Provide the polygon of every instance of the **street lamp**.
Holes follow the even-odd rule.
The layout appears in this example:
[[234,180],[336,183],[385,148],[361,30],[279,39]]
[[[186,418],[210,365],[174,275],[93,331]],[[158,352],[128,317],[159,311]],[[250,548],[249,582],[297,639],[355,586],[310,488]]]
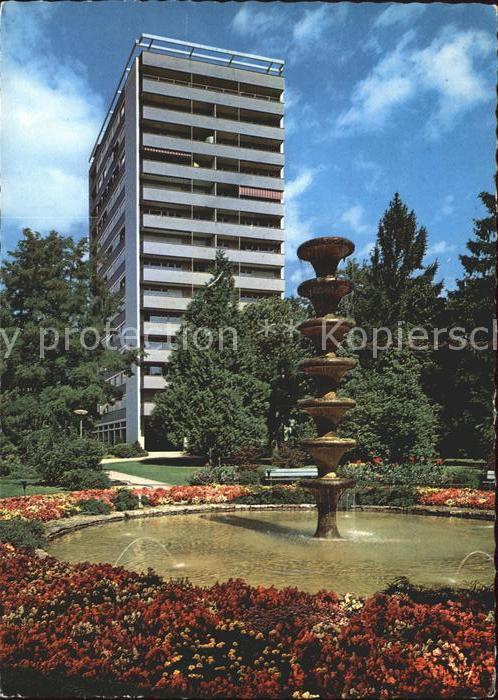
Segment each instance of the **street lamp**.
[[84,409],[76,409],[72,412],[76,415],[80,417],[80,438],[83,437],[83,419],[87,414],[88,416],[88,411]]

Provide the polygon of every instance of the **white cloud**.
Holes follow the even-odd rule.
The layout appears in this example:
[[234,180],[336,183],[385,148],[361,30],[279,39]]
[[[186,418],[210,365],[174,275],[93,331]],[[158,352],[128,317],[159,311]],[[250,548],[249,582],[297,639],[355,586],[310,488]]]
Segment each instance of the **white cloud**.
[[348,226],[352,232],[358,235],[364,235],[362,234],[372,233],[373,230],[371,225],[367,224],[364,219],[365,213],[363,207],[357,204],[344,211],[340,217],[340,221]]
[[438,219],[443,218],[449,216],[454,212],[455,208],[454,202],[455,200],[455,196],[450,194],[444,197],[442,205],[437,217]]
[[433,257],[439,254],[447,253],[455,250],[456,246],[447,242],[447,241],[443,240],[435,243],[427,249],[426,257]]
[[[4,18],[4,41],[2,113],[2,210],[4,225],[18,229],[28,226],[44,232],[52,227],[63,232],[75,225],[81,225],[84,233],[88,222],[87,180],[88,158],[103,115],[103,105],[100,98],[92,91],[82,70],[76,65],[66,65],[54,57],[44,37],[45,22],[53,18],[41,3],[19,8],[14,5]],[[29,12],[36,5],[43,9]]]
[[244,3],[237,12],[232,20],[231,26],[237,32],[242,35],[251,36],[256,36],[273,31],[285,21],[285,17],[280,13],[276,12],[274,8],[256,9]]
[[377,162],[367,159],[360,153],[353,161],[354,167],[363,172],[361,181],[366,190],[370,192],[376,189],[383,174],[383,169]]
[[[285,242],[286,264],[288,268],[296,263],[296,251],[298,246],[304,241],[313,237],[313,231],[314,219],[303,215],[299,201],[301,195],[309,190],[315,180],[315,178],[320,169],[314,169],[304,168],[285,186]],[[290,279],[291,286],[296,280]],[[288,292],[292,294],[292,289]]]
[[395,3],[397,4],[391,4],[384,10],[381,13],[374,22],[374,27],[390,27],[396,24],[410,24],[425,11],[426,7],[425,5],[419,3],[401,4]]
[[294,24],[292,33],[294,41],[310,42],[319,40],[327,29],[333,18],[333,16],[328,5],[326,4],[312,9],[306,10],[304,14],[299,21]]
[[421,49],[412,47],[416,34],[411,30],[404,34],[395,49],[381,58],[368,75],[353,87],[350,107],[337,117],[335,135],[342,135],[379,129],[392,122],[397,109],[414,99],[428,96],[436,99],[436,107],[427,111],[427,120],[426,132],[429,137],[437,137],[441,131],[450,129],[455,121],[462,113],[476,105],[492,98],[490,83],[491,75],[486,76],[480,62],[490,56],[493,48],[490,35],[482,31],[472,29],[463,31],[447,26],[429,45]]
[[[348,12],[347,3],[342,2],[332,5],[322,2],[317,2],[313,8],[304,10],[296,21],[294,12],[290,12],[277,3],[266,3],[263,10],[251,3],[243,4],[236,13],[231,23],[232,29],[240,35],[253,37],[264,41],[266,47],[277,40],[276,50],[289,61],[294,61],[298,58],[302,58],[304,54],[316,52],[322,43],[328,40],[327,32],[332,26],[344,21]],[[261,49],[262,53],[268,54],[268,49]]]

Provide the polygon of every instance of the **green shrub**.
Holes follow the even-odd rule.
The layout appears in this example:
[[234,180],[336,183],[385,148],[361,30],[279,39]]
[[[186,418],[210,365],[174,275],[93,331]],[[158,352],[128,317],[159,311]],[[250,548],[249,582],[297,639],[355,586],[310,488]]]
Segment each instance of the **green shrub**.
[[85,437],[81,438],[72,433],[58,433],[48,429],[44,429],[30,434],[23,442],[22,447],[24,460],[27,466],[35,470],[47,485],[61,485],[61,480],[65,472],[76,470],[101,470],[101,460],[105,450],[103,444],[93,439]]
[[415,487],[411,486],[381,486],[375,485],[356,488],[355,492],[357,505],[379,505],[405,507],[416,505],[417,501],[417,491]]
[[449,485],[470,488],[479,488],[482,477],[482,469],[455,466],[457,467],[445,467],[446,484]]
[[359,463],[347,463],[339,466],[338,475],[353,479],[357,485],[374,485],[378,484],[436,486],[447,484],[447,468],[431,461],[426,462],[396,464],[383,462],[376,464],[369,462]]
[[95,515],[103,514],[107,514],[111,512],[111,507],[107,503],[95,498],[92,498],[79,502],[78,505],[82,514]]
[[0,476],[6,476],[17,470],[21,467],[17,447],[0,432]]
[[148,452],[144,450],[141,446],[137,440],[134,444],[126,443],[118,443],[114,445],[107,445],[106,449],[111,456],[119,458],[129,458],[141,456],[147,456]]
[[215,466],[202,469],[195,472],[190,476],[189,485],[229,484],[242,484],[247,485],[260,483],[260,476],[258,470],[250,469],[240,469],[238,466],[230,465],[224,466]]
[[139,507],[139,497],[127,489],[119,489],[114,499],[114,505],[117,511],[123,511],[134,510]]
[[244,445],[235,450],[230,457],[230,461],[234,464],[238,465],[239,469],[245,469],[257,470],[259,462],[263,456],[263,452],[262,448],[254,445]]
[[111,481],[105,472],[86,469],[73,469],[63,473],[59,480],[59,484],[64,488],[71,490],[77,490],[96,489],[109,488],[111,485]]
[[15,518],[10,520],[0,520],[0,541],[9,543],[17,547],[41,548],[46,544],[43,525],[39,520],[26,520],[19,518]]
[[256,488],[249,494],[243,495],[236,499],[236,503],[251,505],[292,504],[313,503],[315,498],[307,491],[300,487],[272,486],[274,487],[264,487]]
[[273,459],[276,467],[285,469],[294,468],[300,468],[306,465],[309,461],[305,452],[297,447],[290,447],[286,445],[279,446],[279,448]]

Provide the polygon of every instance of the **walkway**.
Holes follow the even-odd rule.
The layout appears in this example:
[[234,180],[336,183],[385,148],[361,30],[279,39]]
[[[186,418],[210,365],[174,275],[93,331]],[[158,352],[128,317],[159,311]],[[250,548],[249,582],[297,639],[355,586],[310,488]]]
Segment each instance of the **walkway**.
[[132,475],[112,470],[105,470],[111,480],[123,482],[130,486],[159,487],[167,487],[169,484],[152,480],[147,478]]
[[126,458],[119,458],[115,457],[111,458],[105,458],[101,460],[101,464],[111,464],[117,462],[134,462],[141,461],[147,459],[175,458],[183,457],[186,453],[179,451],[159,451],[157,452],[150,452],[145,456]]

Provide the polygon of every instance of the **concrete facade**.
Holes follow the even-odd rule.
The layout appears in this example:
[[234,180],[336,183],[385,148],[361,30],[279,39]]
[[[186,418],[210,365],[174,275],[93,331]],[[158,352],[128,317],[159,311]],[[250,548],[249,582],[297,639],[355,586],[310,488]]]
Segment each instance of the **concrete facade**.
[[112,289],[122,294],[122,310],[115,320],[116,328],[148,353],[131,378],[109,377],[110,381],[122,388],[123,396],[119,403],[103,407],[98,433],[103,440],[146,443],[147,419],[153,408],[155,391],[167,389],[168,363],[182,316],[196,290],[210,279],[208,270],[218,248],[223,248],[234,266],[235,282],[242,305],[267,297],[283,295],[284,235],[283,202],[284,179],[283,62],[144,34],[135,44],[91,158],[90,173],[90,236],[104,254],[101,271]]

